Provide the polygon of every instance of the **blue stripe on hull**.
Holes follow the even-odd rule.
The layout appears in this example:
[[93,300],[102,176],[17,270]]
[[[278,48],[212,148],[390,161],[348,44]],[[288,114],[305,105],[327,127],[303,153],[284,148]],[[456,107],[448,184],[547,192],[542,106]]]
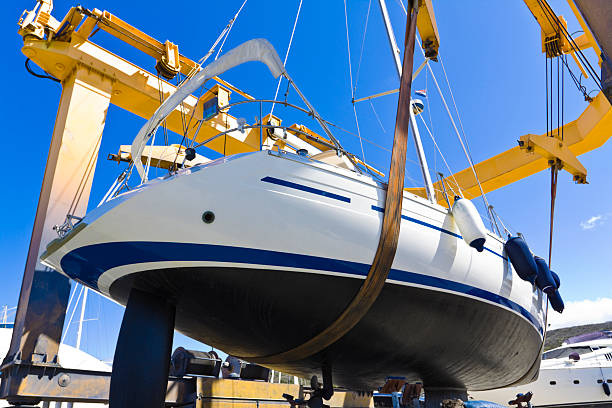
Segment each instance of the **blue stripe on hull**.
[[[403,219],[417,224],[423,226],[442,232],[455,237],[459,239],[463,239],[463,237],[456,233],[434,225],[405,215],[401,215],[402,220]],[[502,255],[490,249],[485,247],[484,249],[489,252],[498,256],[505,260],[506,258]],[[371,205],[372,210],[383,213],[384,208],[373,205]]]
[[[77,248],[64,256],[61,261],[62,270],[72,278],[96,289],[99,277],[107,270],[121,266],[147,262],[182,261],[211,262],[227,262],[280,267],[298,268],[334,272],[358,276],[367,276],[370,266],[366,264],[314,256],[248,248],[206,244],[165,242],[133,241],[104,243]],[[389,279],[397,281],[425,286],[460,293],[489,301],[513,310],[526,318],[542,333],[542,327],[536,318],[520,305],[500,295],[465,284],[427,275],[393,269],[389,272]]]
[[261,181],[283,186],[314,194],[315,194],[330,198],[344,202],[348,203],[352,202],[350,198],[323,190],[288,181],[280,179],[273,177],[267,176],[263,178],[262,177]]

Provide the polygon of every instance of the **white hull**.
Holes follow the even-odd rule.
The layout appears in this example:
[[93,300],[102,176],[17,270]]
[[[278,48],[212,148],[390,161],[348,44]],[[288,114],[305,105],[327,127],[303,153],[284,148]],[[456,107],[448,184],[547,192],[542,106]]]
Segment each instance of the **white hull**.
[[602,383],[606,382],[612,389],[612,342],[608,340],[571,344],[567,348],[577,347],[581,348],[594,346],[595,351],[581,354],[579,361],[572,361],[565,355],[559,358],[543,360],[537,381],[517,387],[470,393],[473,398],[495,402],[501,404],[506,404],[519,393],[533,392],[532,404],[536,407],[612,407],[612,397],[605,394]]
[[[117,282],[145,271],[197,268],[242,268],[345,278],[357,282],[365,277],[377,246],[384,202],[384,188],[367,176],[291,154],[265,151],[222,159],[181,171],[178,175],[153,181],[134,191],[121,195],[88,214],[83,221],[85,227],[49,248],[45,263],[107,296],[121,301],[112,289]],[[541,338],[544,317],[542,292],[519,278],[503,254],[503,240],[489,233],[484,251],[479,253],[462,240],[452,217],[446,209],[405,192],[399,246],[387,284],[427,290],[490,306],[504,316],[512,315],[532,328],[530,349],[537,348]],[[111,245],[118,253],[98,253],[99,244]],[[215,216],[214,222],[207,224],[202,221],[202,213],[212,211]],[[512,344],[528,340],[510,338]],[[513,336],[512,327],[503,336]],[[199,256],[209,249],[211,256]]]

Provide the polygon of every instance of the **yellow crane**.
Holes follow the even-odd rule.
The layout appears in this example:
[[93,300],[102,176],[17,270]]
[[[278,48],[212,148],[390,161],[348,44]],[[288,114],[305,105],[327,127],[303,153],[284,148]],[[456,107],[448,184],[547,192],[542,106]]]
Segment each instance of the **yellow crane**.
[[[473,171],[469,168],[460,171],[437,182],[434,186],[439,204],[446,205],[446,201],[442,193],[445,186],[459,186],[466,198],[473,198],[513,183],[548,168],[551,162],[560,163],[561,168],[569,172],[577,183],[587,183],[587,171],[576,157],[580,155],[600,147],[612,136],[612,105],[605,93],[601,91],[593,98],[578,118],[558,128],[551,130],[552,138],[544,134],[527,134],[517,137],[519,145],[474,165],[482,190],[479,187]],[[541,27],[541,35],[542,51],[550,58],[563,54],[570,54],[585,77],[589,77],[586,70],[576,56],[577,51],[592,48],[600,57],[602,52],[594,38],[593,34],[572,0],[567,0],[584,33],[571,42],[563,34],[567,24],[563,17],[557,17],[543,0],[523,0]],[[425,197],[426,193],[424,188],[408,188],[411,192]],[[603,63],[601,56],[598,63]]]
[[[68,294],[69,284],[64,277],[44,269],[38,260],[47,243],[54,238],[53,226],[62,223],[68,214],[85,214],[108,108],[111,103],[148,120],[162,101],[176,90],[168,80],[178,74],[189,77],[200,68],[198,63],[180,54],[178,45],[169,41],[161,42],[106,11],[73,6],[60,21],[52,16],[52,0],[39,0],[33,10],[24,12],[19,23],[19,33],[24,40],[22,51],[26,57],[62,83],[62,91],[34,225],[12,341],[2,372],[10,377],[3,378],[0,395],[31,395],[36,386],[26,380],[48,365],[56,359]],[[551,161],[560,163],[578,183],[586,182],[586,170],[577,159],[579,155],[599,147],[612,136],[611,104],[601,91],[578,118],[551,132],[554,136],[564,133],[564,139],[532,134],[520,136],[518,146],[475,165],[475,170],[485,193],[517,181],[547,168]],[[238,119],[229,113],[230,96],[234,92],[251,102],[254,98],[221,78],[213,78],[217,83],[201,96],[190,96],[165,120],[167,129],[202,142],[214,135],[239,126]],[[599,56],[601,52],[595,36],[572,0],[568,1],[585,33],[571,42],[562,35],[564,20],[559,18],[560,23],[549,22],[550,13],[544,0],[523,0],[542,28],[542,50],[549,56],[570,53],[586,76],[586,70],[576,57],[577,51],[592,47]],[[205,145],[226,155],[261,149],[262,142],[277,149],[286,149],[289,141],[254,126],[242,132],[231,132]],[[159,75],[152,73],[96,44],[90,37],[98,30],[103,30],[153,58]],[[435,59],[439,42],[431,0],[421,0],[417,26],[422,38],[422,46],[429,58]],[[471,169],[465,169],[436,183],[436,191],[443,191],[445,185],[454,185],[456,181],[467,198],[479,197],[481,191]],[[90,396],[95,393],[100,401],[104,400],[105,381],[94,384],[72,372],[72,386],[58,373],[59,388],[48,387],[45,391],[59,398],[71,389],[88,384]],[[331,149],[331,141],[300,124],[286,127],[293,144],[305,143],[322,151]],[[142,161],[151,159],[151,165],[167,168],[173,166],[172,156],[185,154],[183,146],[175,145],[162,151],[153,147],[145,151]],[[200,131],[184,126],[184,117],[203,119]],[[128,146],[122,146],[112,160],[129,161],[131,157]],[[281,118],[269,115],[258,120],[280,126]],[[31,363],[22,373],[19,368],[22,359]],[[425,188],[410,189],[411,192],[425,196]],[[443,206],[447,203],[440,193],[436,198]],[[55,319],[39,319],[44,315]],[[607,63],[600,57],[600,64]]]

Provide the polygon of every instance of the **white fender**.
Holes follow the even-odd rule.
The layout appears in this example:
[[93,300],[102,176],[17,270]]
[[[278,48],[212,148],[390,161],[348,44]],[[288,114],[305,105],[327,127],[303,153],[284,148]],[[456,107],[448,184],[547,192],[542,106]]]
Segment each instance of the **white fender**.
[[452,214],[464,240],[472,247],[481,252],[483,251],[487,233],[483,222],[475,206],[470,200],[462,198],[457,198],[454,203],[452,209]]

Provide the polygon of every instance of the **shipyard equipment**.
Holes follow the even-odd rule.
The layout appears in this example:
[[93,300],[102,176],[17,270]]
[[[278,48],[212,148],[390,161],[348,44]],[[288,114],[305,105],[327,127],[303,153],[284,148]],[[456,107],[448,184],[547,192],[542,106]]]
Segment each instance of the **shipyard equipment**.
[[[107,11],[74,7],[59,21],[52,16],[52,1],[40,0],[32,11],[25,12],[20,21],[19,33],[24,39],[23,52],[27,58],[62,83],[62,92],[29,249],[10,351],[3,362],[0,396],[16,402],[34,402],[38,400],[73,401],[104,401],[108,400],[109,378],[104,374],[63,369],[57,360],[57,351],[67,305],[69,284],[67,279],[42,265],[38,259],[59,230],[67,232],[73,227],[72,220],[85,213],[108,108],[111,103],[144,118],[150,118],[163,100],[169,97],[177,87],[168,81],[178,75],[191,77],[201,69],[200,64],[180,54],[178,45],[167,41],[163,43],[133,27]],[[612,135],[612,111],[610,107],[609,66],[610,45],[595,6],[578,0],[577,8],[569,1],[585,33],[574,40],[569,39],[564,30],[563,20],[552,13],[545,3],[524,0],[542,27],[542,47],[547,56],[571,54],[584,72],[588,70],[577,56],[580,50],[591,47],[601,55],[602,91],[594,96],[580,117],[545,135],[528,134],[520,137],[518,146],[433,184],[436,191],[444,191],[447,184],[458,183],[466,198],[472,198],[514,182],[552,166],[569,171],[577,183],[586,183],[586,170],[576,157],[600,146]],[[272,115],[260,117],[257,124],[248,126],[229,113],[230,97],[232,91],[251,101],[253,97],[220,78],[215,77],[216,85],[199,97],[191,95],[164,120],[166,128],[201,143],[221,132],[228,132],[204,145],[225,155],[260,150],[264,144],[281,151],[289,146],[315,146],[322,152],[339,148],[331,135],[319,135],[300,124],[285,127],[280,136],[264,126],[281,126],[281,119]],[[103,30],[153,58],[158,74],[153,74],[97,45],[90,38],[96,30]],[[181,145],[176,145],[170,154],[150,148],[141,155],[142,164],[176,170],[179,154],[181,164],[187,167],[205,159]],[[154,367],[157,378],[151,378],[151,384],[165,382],[168,363],[170,345],[166,335],[151,344],[155,358],[121,370],[124,381],[131,381],[130,369],[142,372]],[[411,27],[418,26],[423,38],[422,46],[428,58],[435,60],[439,41],[430,1],[422,1]],[[173,304],[143,294],[140,313],[126,314],[125,321],[136,321],[146,314],[160,323],[159,315],[167,319],[157,329],[171,332],[174,321]],[[429,189],[408,189],[416,194],[434,199],[445,206],[449,205],[444,196]],[[318,351],[344,334],[341,329],[340,336],[315,343],[311,350],[296,350],[298,357],[313,350]],[[134,157],[128,146],[122,146],[112,160],[129,161]],[[122,326],[125,338],[140,336],[141,325]],[[191,115],[202,120],[199,129],[184,127],[184,120]],[[126,343],[117,352],[127,354],[139,345]],[[163,395],[152,395],[150,401],[158,401]],[[400,182],[396,189],[400,195],[404,184]],[[150,327],[153,338],[158,332],[155,327]],[[144,390],[150,384],[143,382],[139,386]],[[392,260],[394,249],[385,255]],[[410,89],[410,80],[401,85]],[[42,373],[53,373],[40,379]]]

